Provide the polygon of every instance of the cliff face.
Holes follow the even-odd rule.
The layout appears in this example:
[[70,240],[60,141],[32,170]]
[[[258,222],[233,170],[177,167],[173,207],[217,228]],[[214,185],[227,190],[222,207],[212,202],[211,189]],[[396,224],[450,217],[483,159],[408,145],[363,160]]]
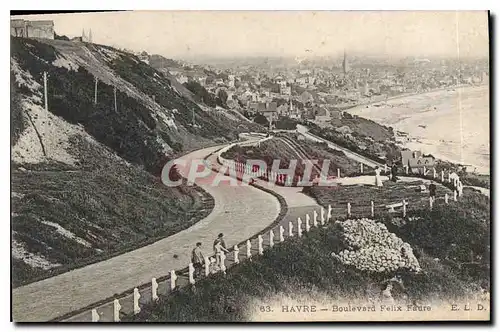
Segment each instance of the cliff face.
[[[52,159],[65,161],[42,149],[44,138],[48,140],[55,135],[44,134],[44,128],[39,128],[42,132],[40,146],[24,143],[33,139],[31,131],[36,131],[38,118],[43,117],[40,127],[52,122],[62,122],[73,130],[83,131],[114,151],[122,158],[132,163],[144,166],[146,170],[155,172],[162,165],[166,156],[212,143],[236,139],[239,121],[222,113],[195,103],[185,91],[178,91],[170,78],[139,60],[135,56],[104,46],[56,40],[39,41],[12,37],[11,70],[17,90],[14,97],[19,99],[27,121],[33,118],[32,129],[26,135],[20,134],[19,141],[13,142],[24,146],[28,145],[37,150],[34,154],[20,151],[14,147],[14,161],[29,161]],[[48,72],[48,115],[44,110],[43,87],[43,72]],[[95,83],[97,79],[97,103],[95,103]],[[114,91],[116,87],[116,109]],[[240,126],[238,130],[246,129]]]
[[[254,125],[236,117],[225,110],[213,109],[193,101],[185,90],[175,89],[178,82],[142,62],[134,56],[105,46],[57,40],[36,40],[11,37],[12,191],[12,211],[14,284],[24,283],[117,254],[187,228],[209,212],[213,203],[205,193],[194,187],[166,188],[158,178],[165,162],[185,151],[236,139],[239,131],[256,131]],[[47,83],[48,111],[44,106],[44,71],[48,76]],[[97,80],[97,101],[95,94]]]

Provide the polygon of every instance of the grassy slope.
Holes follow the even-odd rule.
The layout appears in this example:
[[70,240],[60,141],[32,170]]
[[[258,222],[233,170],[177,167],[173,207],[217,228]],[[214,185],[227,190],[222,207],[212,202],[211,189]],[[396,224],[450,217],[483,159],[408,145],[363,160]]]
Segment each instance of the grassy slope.
[[[127,319],[133,321],[161,322],[166,321],[186,322],[207,321],[237,321],[249,319],[248,312],[255,310],[251,305],[253,299],[267,299],[279,293],[286,295],[310,293],[314,289],[332,301],[349,298],[366,298],[370,286],[393,276],[376,273],[370,274],[358,271],[334,261],[329,254],[339,249],[339,240],[332,226],[322,229],[314,229],[301,239],[294,238],[265,251],[264,256],[256,258],[251,262],[246,261],[228,271],[228,276],[216,275],[197,283],[195,292],[189,289],[184,289],[166,298],[161,298],[157,305],[144,308],[139,315]],[[477,291],[479,286],[489,289],[489,203],[484,197],[468,191],[460,204],[454,204],[445,210],[437,206],[432,213],[425,209],[408,212],[409,218],[421,218],[417,220],[406,219],[406,224],[399,218],[392,219],[382,218],[390,230],[410,243],[424,273],[420,274],[401,274],[409,303],[426,304],[430,299],[441,300],[456,299]],[[396,291],[393,295],[399,301],[404,292]],[[470,252],[476,257],[474,263],[470,263]]]
[[[280,168],[287,168],[291,160],[297,160],[297,156],[292,149],[278,138],[273,139],[263,142],[260,147],[245,147],[235,146],[222,155],[223,158],[245,161],[249,159],[264,160],[270,170],[274,159],[280,159]],[[341,152],[328,149],[326,145],[309,142],[306,143],[298,141],[294,141],[306,150],[311,160],[318,160],[318,165],[322,165],[322,161],[327,159],[330,160],[329,175],[337,175],[337,168],[340,168],[343,174],[355,172],[360,167],[348,158]],[[304,171],[304,166],[300,159],[298,161],[295,174],[302,175]],[[295,140],[294,136],[285,135],[291,139]],[[317,172],[313,170],[313,177]]]
[[[376,214],[377,213],[386,209],[379,206],[401,202],[404,198],[413,207],[423,208],[428,206],[428,193],[422,193],[417,191],[418,186],[424,183],[416,178],[414,182],[396,183],[390,181],[386,181],[382,189],[369,185],[338,186],[334,188],[324,187],[308,187],[304,188],[304,192],[316,199],[318,203],[324,206],[331,204],[333,208],[343,212],[342,215],[345,215],[347,203],[351,202],[351,211],[353,215],[366,215],[370,213],[370,201],[374,202]],[[451,201],[452,195],[451,191],[442,186],[437,184],[436,196],[442,198],[447,192]]]
[[[85,66],[80,66],[76,72],[51,65],[55,59],[66,52],[81,51],[81,46],[59,41],[53,43],[17,38],[11,38],[11,55],[22,68],[38,81],[44,70],[49,74],[49,111],[70,123],[80,125],[96,142],[90,144],[86,137],[76,135],[71,138],[72,154],[79,162],[74,166],[53,162],[34,164],[13,164],[12,189],[15,194],[12,199],[12,226],[15,240],[22,243],[33,254],[42,255],[47,261],[63,265],[49,270],[32,267],[14,258],[13,285],[22,284],[111,256],[132,249],[187,228],[208,212],[198,213],[193,220],[193,212],[204,207],[210,209],[211,201],[196,188],[165,188],[157,178],[167,158],[157,137],[161,137],[173,150],[171,158],[197,146],[237,138],[237,123],[222,115],[215,115],[205,111],[169,87],[169,81],[150,67],[125,55],[108,63],[101,58],[100,66],[113,68],[114,72],[148,95],[155,95],[157,100],[167,111],[176,108],[178,113],[172,113],[178,130],[166,127],[143,102],[117,90],[118,112],[113,107],[113,86],[100,81],[97,106],[94,102],[94,77]],[[26,120],[18,102],[34,93],[27,88],[15,86],[11,91],[12,135],[12,146],[26,127]],[[91,244],[90,249],[56,232],[54,227],[42,224],[41,220],[56,223]],[[189,127],[194,110],[198,127]],[[96,45],[86,45],[98,58]],[[111,157],[115,152],[119,157]]]
[[[12,227],[14,240],[25,244],[30,252],[41,255],[51,262],[62,266],[47,270],[31,267],[20,260],[14,258],[13,285],[15,286],[53,275],[125,252],[145,245],[189,227],[210,212],[214,202],[196,187],[183,186],[174,188],[167,188],[155,177],[136,166],[126,164],[110,156],[103,147],[96,146],[79,137],[73,137],[75,148],[80,156],[81,168],[71,168],[65,165],[23,165],[26,171],[15,169],[12,174],[12,189],[16,194],[12,199]],[[55,222],[91,245],[88,247],[59,233],[51,226],[43,224],[42,221]]]

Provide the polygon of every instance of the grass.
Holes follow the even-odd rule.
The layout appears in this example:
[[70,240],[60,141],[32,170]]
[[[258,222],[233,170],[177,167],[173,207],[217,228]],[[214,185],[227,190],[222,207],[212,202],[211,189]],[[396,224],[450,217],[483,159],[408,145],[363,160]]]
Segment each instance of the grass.
[[[334,216],[336,211],[342,211],[342,215],[345,215],[347,203],[351,202],[351,212],[354,216],[359,215],[369,215],[371,207],[371,201],[373,201],[375,206],[375,214],[386,210],[385,205],[402,202],[403,198],[410,204],[411,208],[423,208],[429,206],[428,193],[424,193],[417,191],[419,185],[423,184],[422,180],[416,179],[412,182],[399,182],[385,181],[384,186],[380,189],[372,185],[357,185],[329,187],[313,186],[315,187],[305,187],[303,192],[314,198],[321,205],[326,206],[331,205],[334,210]],[[451,202],[452,196],[451,191],[436,183],[437,188],[436,192],[437,198],[443,198],[447,192]]]
[[[260,147],[254,146],[235,146],[222,154],[222,158],[238,160],[245,163],[248,159],[263,160],[266,164],[268,169],[272,168],[273,162],[276,158],[280,160],[280,169],[288,168],[291,160],[298,160],[295,175],[300,176],[304,175],[305,166],[294,151],[285,143],[281,139],[277,137],[261,143]],[[318,160],[318,165],[321,167],[323,160],[330,160],[330,164],[328,172],[329,175],[337,175],[337,168],[341,169],[342,174],[348,173],[350,174],[355,172],[359,169],[359,165],[348,158],[342,152],[329,149],[326,144],[308,143],[297,141],[294,135],[281,135],[291,139],[295,144],[304,149],[310,160]],[[312,178],[319,172],[313,169]]]
[[[268,299],[280,294],[291,297],[295,294],[308,294],[313,290],[332,301],[354,298],[365,299],[372,286],[382,286],[382,281],[394,275],[362,272],[331,259],[330,253],[341,249],[338,235],[331,223],[328,227],[313,229],[301,238],[289,239],[264,252],[263,256],[254,258],[252,262],[245,261],[229,270],[226,276],[218,274],[197,282],[195,290],[187,287],[165,297],[160,297],[159,303],[144,307],[139,315],[125,317],[125,321],[148,322],[223,322],[246,321],[250,319],[250,313],[254,310],[251,306],[255,299]],[[489,223],[475,217],[482,216],[489,218],[487,202],[475,193],[467,192],[460,204],[453,204],[447,207],[438,207],[430,213],[427,209],[413,209],[406,219],[383,216],[380,221],[385,222],[390,230],[410,243],[424,273],[419,274],[400,273],[405,290],[392,293],[396,300],[402,300],[404,295],[408,297],[407,302],[426,303],[431,300],[444,300],[459,299],[476,292],[480,286],[489,289]],[[476,256],[474,264],[470,264],[470,251]],[[461,250],[451,251],[453,242]]]
[[[128,165],[111,157],[105,158],[105,151],[98,151],[85,140],[75,138],[74,146],[79,148],[82,163],[81,168],[68,169],[57,165],[22,165],[25,170],[14,169],[12,175],[12,191],[17,194],[12,196],[12,229],[14,239],[25,244],[31,252],[41,255],[51,262],[61,264],[62,266],[47,270],[31,267],[19,260],[14,259],[13,274],[13,285],[17,286],[111,257],[143,246],[187,228],[208,214],[213,206],[213,199],[199,188],[184,186],[169,188],[163,185],[160,180],[136,166]],[[58,224],[90,244],[88,247],[59,233],[51,226],[43,224],[42,220]]]

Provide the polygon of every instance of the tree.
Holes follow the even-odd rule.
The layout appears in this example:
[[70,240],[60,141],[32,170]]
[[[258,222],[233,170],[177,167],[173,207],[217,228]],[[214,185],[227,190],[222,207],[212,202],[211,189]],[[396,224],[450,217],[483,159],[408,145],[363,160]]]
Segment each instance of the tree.
[[227,105],[227,103],[228,95],[226,91],[222,89],[219,89],[217,96],[220,100],[222,104],[223,105]]
[[266,117],[260,113],[258,113],[254,118],[254,122],[264,126],[268,126],[269,124],[269,123]]

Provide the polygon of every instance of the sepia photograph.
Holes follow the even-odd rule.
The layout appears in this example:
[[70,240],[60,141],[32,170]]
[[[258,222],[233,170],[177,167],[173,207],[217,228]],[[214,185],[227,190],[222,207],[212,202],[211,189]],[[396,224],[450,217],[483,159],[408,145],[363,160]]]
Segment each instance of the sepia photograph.
[[490,38],[491,14],[488,10],[430,11],[227,11],[133,10],[30,14],[10,13],[10,155],[11,321],[18,323],[49,322],[65,323],[326,322],[490,322],[491,250]]

